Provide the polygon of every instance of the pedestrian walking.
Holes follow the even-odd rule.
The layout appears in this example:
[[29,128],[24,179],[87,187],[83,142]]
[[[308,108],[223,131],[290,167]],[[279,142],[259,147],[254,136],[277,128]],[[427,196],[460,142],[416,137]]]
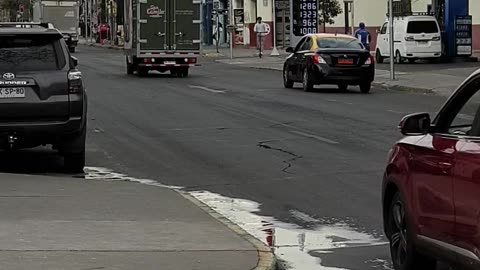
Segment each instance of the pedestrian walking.
[[368,51],[370,51],[371,37],[370,33],[366,28],[364,23],[363,22],[359,24],[359,29],[355,32],[355,36],[364,46]]
[[263,51],[264,47],[265,36],[267,31],[267,24],[264,23],[262,17],[258,17],[257,20],[257,22],[254,27],[254,32],[256,33],[257,41],[257,49],[259,50],[260,54],[261,55]]

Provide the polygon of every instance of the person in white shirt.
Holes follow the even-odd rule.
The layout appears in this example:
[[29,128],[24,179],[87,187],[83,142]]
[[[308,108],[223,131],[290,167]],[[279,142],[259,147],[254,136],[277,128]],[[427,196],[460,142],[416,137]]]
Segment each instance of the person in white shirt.
[[260,49],[260,45],[261,46],[261,50],[263,53],[265,37],[267,30],[267,26],[266,24],[262,22],[262,17],[258,17],[257,20],[257,22],[254,27],[254,32],[256,33],[257,41],[257,49]]

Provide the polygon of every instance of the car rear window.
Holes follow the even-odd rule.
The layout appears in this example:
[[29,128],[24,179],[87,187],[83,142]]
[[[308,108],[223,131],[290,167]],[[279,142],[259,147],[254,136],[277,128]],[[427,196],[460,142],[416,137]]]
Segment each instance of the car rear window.
[[327,38],[322,37],[324,38],[318,38],[317,41],[319,48],[336,48],[341,49],[339,48],[346,49],[364,49],[363,45],[356,39],[346,38],[339,38],[335,37]]
[[429,34],[434,33],[438,33],[439,31],[437,23],[434,21],[412,21],[408,23],[407,32],[407,33],[412,34],[419,34],[424,33]]
[[16,36],[4,36],[0,37],[0,69],[3,71],[34,71],[59,70],[65,66],[65,61],[59,40],[59,37],[55,36],[50,37],[37,35],[37,36],[18,35]]

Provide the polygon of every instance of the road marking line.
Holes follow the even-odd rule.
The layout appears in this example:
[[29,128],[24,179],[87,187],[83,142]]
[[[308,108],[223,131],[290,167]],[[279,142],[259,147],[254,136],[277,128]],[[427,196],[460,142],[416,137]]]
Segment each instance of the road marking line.
[[201,86],[189,85],[190,88],[199,89],[213,93],[225,93],[225,91],[220,90],[216,90],[206,87]]
[[406,113],[398,111],[392,110],[388,110],[388,112],[390,112],[398,114],[404,114]]
[[339,144],[339,142],[334,141],[317,135],[306,133],[300,131],[296,131],[292,130],[289,132],[299,135],[310,138],[318,140],[322,142],[328,143],[331,144]]

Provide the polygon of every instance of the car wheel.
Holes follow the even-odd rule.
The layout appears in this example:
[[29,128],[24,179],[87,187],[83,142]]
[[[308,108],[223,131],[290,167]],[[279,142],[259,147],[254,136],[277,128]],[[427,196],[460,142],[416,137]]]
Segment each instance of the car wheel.
[[338,86],[339,90],[343,91],[347,91],[348,89],[348,84],[344,83],[342,83],[338,84]]
[[416,251],[408,225],[408,218],[405,209],[405,205],[398,191],[394,196],[390,205],[389,212],[387,216],[387,228],[389,237],[391,254],[393,265],[395,270],[408,270],[413,269],[432,270],[436,270],[436,260],[433,259],[420,254]]
[[396,64],[403,64],[403,57],[401,55],[400,51],[397,50],[395,56],[395,60]]
[[376,52],[375,59],[376,57],[376,62],[380,64],[382,64],[384,61],[384,59],[379,49],[377,49]]
[[64,159],[64,167],[67,172],[72,173],[82,173],[85,166],[85,155],[86,133],[86,126],[78,136],[63,143],[62,152]]
[[184,68],[181,72],[182,75],[181,76],[185,78],[189,76],[189,68]]
[[371,89],[371,83],[363,83],[361,84],[360,85],[360,89],[362,93],[369,93]]
[[308,69],[308,67],[307,66],[304,70],[303,75],[303,89],[305,92],[309,92],[313,90],[314,86],[312,82],[310,77],[310,73]]
[[127,56],[126,61],[127,73],[128,75],[132,75],[134,72],[134,67],[133,63],[129,63],[128,58]]
[[290,80],[287,67],[284,67],[283,74],[283,79],[284,87],[287,88],[293,88],[294,84],[295,83],[291,80]]

